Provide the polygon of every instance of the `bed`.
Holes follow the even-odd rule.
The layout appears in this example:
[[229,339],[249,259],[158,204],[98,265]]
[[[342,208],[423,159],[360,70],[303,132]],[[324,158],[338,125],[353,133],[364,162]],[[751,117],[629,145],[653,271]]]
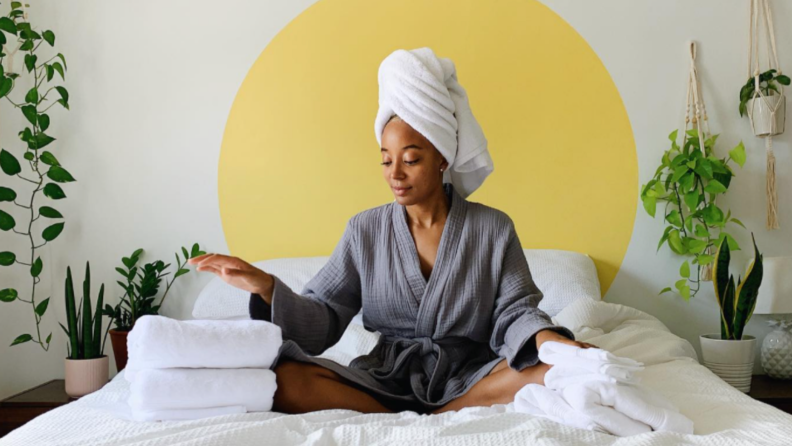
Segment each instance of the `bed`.
[[[614,353],[644,362],[647,368],[641,374],[644,384],[656,390],[678,406],[681,412],[695,422],[695,435],[655,432],[629,437],[619,437],[565,426],[546,419],[514,411],[513,404],[476,407],[434,415],[422,415],[412,412],[389,414],[365,414],[348,410],[328,410],[299,415],[265,412],[228,415],[191,421],[139,422],[124,420],[117,412],[128,396],[129,388],[122,371],[100,390],[39,416],[0,440],[1,446],[60,445],[88,446],[109,445],[271,445],[398,444],[478,445],[575,444],[609,445],[626,444],[657,445],[779,445],[792,443],[792,416],[746,395],[723,381],[698,362],[695,351],[689,342],[673,334],[655,317],[631,307],[589,299],[578,299],[552,317],[554,322],[570,327],[579,339],[597,345]],[[341,341],[322,355],[344,363],[373,346],[377,336],[359,324],[350,324]]]

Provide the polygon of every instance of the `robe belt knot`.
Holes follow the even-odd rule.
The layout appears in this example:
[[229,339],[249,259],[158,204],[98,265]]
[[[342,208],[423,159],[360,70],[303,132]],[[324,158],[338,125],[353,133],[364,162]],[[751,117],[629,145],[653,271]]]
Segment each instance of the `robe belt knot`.
[[451,336],[443,338],[435,339],[429,336],[423,336],[409,337],[390,335],[383,335],[386,342],[391,343],[401,341],[414,344],[420,344],[421,355],[425,355],[434,352],[434,345],[458,345],[472,342],[469,338],[465,337]]

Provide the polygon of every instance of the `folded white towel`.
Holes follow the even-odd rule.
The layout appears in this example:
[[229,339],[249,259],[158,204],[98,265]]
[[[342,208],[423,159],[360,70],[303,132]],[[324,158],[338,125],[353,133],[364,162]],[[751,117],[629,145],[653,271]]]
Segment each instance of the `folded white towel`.
[[668,431],[686,434],[693,434],[693,422],[681,413],[670,402],[660,395],[643,386],[612,383],[591,380],[568,386],[561,391],[564,400],[577,412],[585,415],[594,420],[605,429],[616,435],[625,436],[650,431]]
[[618,357],[607,351],[599,348],[582,348],[571,345],[553,341],[543,342],[540,347],[538,355],[541,362],[559,366],[576,367],[590,372],[608,375],[622,381],[633,381],[632,372],[643,370],[644,364],[630,358]]
[[[277,388],[276,375],[272,370],[257,368],[219,369],[193,369],[172,368],[168,369],[142,369],[130,386],[130,395],[128,401],[134,416],[136,412],[143,418],[147,412],[159,411],[220,408],[225,407],[229,411],[228,406],[243,406],[246,412],[269,411],[272,407],[274,394]],[[200,411],[194,415],[201,415]]]
[[514,406],[515,411],[525,413],[550,419],[558,423],[584,429],[606,433],[608,432],[587,415],[575,411],[563,398],[561,394],[538,384],[529,384],[525,386],[515,395]]
[[431,48],[425,47],[411,50],[400,49],[393,52],[382,61],[378,71],[379,93],[379,107],[375,121],[375,135],[379,144],[386,124],[393,114],[399,115],[405,122],[431,142],[450,164],[443,174],[443,183],[452,183],[456,190],[464,199],[477,189],[495,168],[487,147],[487,140],[478,122],[471,111],[466,90],[459,84],[454,62],[447,58],[438,58]]
[[548,389],[555,390],[563,389],[569,385],[579,383],[583,381],[595,380],[610,383],[615,383],[620,382],[630,384],[637,384],[641,382],[641,378],[629,371],[626,377],[615,377],[607,374],[599,373],[594,373],[582,368],[558,365],[551,367],[546,373],[544,377],[544,384]]
[[282,345],[282,333],[280,327],[270,322],[257,320],[189,320],[183,321],[157,315],[146,315],[137,320],[127,339],[128,359],[125,376],[128,381],[134,382],[140,371],[147,369],[186,368],[270,368]]

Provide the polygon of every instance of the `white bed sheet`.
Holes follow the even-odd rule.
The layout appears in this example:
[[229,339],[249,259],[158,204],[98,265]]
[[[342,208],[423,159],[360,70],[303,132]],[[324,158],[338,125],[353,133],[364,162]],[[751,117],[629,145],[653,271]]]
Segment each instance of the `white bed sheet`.
[[[437,415],[421,415],[414,412],[391,414],[365,414],[348,410],[328,410],[299,415],[264,412],[228,415],[191,421],[139,422],[123,420],[107,408],[122,403],[128,398],[129,387],[121,372],[99,391],[39,416],[0,440],[1,446],[60,445],[88,446],[99,445],[290,445],[381,444],[496,445],[500,446],[533,444],[650,445],[779,445],[792,443],[792,416],[751,398],[727,384],[697,362],[695,351],[689,342],[674,335],[654,316],[626,306],[583,299],[573,303],[558,314],[554,321],[570,328],[582,340],[593,343],[614,353],[644,362],[648,366],[641,374],[644,384],[658,391],[678,406],[695,424],[695,436],[656,432],[629,437],[619,437],[568,427],[545,419],[513,411],[513,404],[469,408]],[[359,343],[360,350],[367,351],[376,339],[376,334],[367,332],[359,325],[352,323],[345,342]],[[334,349],[325,355],[346,363],[351,358],[350,352]]]

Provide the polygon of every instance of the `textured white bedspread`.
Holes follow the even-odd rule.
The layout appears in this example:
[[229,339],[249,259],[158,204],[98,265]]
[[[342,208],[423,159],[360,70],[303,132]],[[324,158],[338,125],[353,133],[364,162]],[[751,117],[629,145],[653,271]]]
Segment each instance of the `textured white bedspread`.
[[[471,408],[437,415],[421,415],[411,412],[392,414],[367,414],[346,410],[328,410],[299,415],[264,412],[228,415],[191,421],[137,422],[124,420],[108,410],[107,406],[126,401],[129,391],[128,383],[120,373],[102,389],[76,401],[43,414],[0,440],[1,446],[60,445],[88,446],[95,445],[287,445],[382,444],[499,445],[558,444],[627,445],[772,445],[792,444],[792,416],[751,398],[721,380],[697,362],[694,349],[688,342],[674,335],[657,318],[632,308],[610,303],[580,300],[571,304],[556,316],[553,321],[571,328],[578,338],[597,345],[615,354],[644,362],[647,367],[640,375],[644,384],[658,391],[678,406],[695,424],[695,436],[656,432],[623,438],[569,427],[544,419],[513,411],[513,404]],[[372,345],[377,335],[365,331],[361,325],[352,324],[340,344],[351,341],[361,343],[363,352]],[[348,362],[347,343],[342,349],[330,350],[325,355]]]

